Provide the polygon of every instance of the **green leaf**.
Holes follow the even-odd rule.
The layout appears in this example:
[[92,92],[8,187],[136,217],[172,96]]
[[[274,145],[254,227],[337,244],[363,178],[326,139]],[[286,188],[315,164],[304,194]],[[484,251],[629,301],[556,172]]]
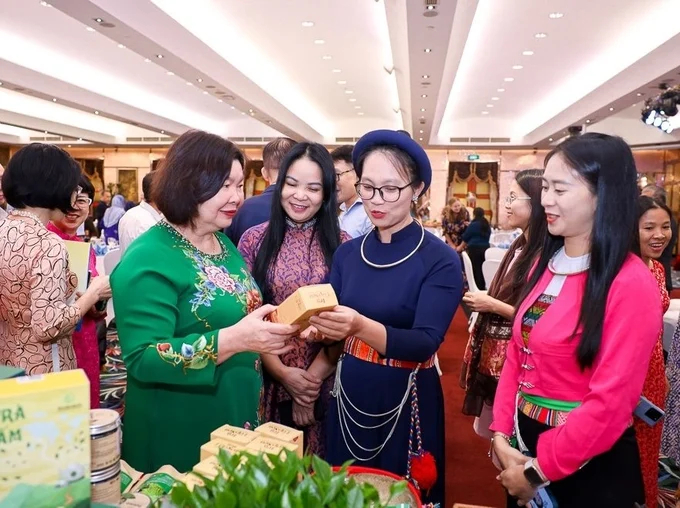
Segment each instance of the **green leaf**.
[[341,475],[335,475],[330,479],[329,486],[328,490],[323,500],[323,506],[328,504],[335,500],[338,494],[345,483],[345,478]]
[[364,508],[364,495],[361,489],[357,484],[347,493],[347,508]]
[[191,369],[198,370],[205,368],[208,364],[209,361],[207,357],[203,356],[194,356],[187,367],[187,368]]
[[204,335],[202,335],[194,342],[192,346],[195,352],[197,352],[201,351],[206,347],[207,343],[207,341]]
[[327,482],[330,480],[332,472],[331,468],[329,464],[318,457],[313,455],[312,462],[313,469],[316,475],[318,475],[323,482]]
[[283,494],[283,495],[281,499],[281,508],[293,508],[293,505],[291,501],[289,492],[286,490]]

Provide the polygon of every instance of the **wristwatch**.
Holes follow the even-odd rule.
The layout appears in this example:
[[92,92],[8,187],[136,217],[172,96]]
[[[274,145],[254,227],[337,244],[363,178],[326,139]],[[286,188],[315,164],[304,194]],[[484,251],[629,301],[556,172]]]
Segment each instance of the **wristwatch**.
[[527,480],[530,484],[532,488],[537,489],[542,488],[550,484],[550,481],[546,480],[535,466],[534,463],[534,459],[530,459],[525,463],[524,468],[524,475]]

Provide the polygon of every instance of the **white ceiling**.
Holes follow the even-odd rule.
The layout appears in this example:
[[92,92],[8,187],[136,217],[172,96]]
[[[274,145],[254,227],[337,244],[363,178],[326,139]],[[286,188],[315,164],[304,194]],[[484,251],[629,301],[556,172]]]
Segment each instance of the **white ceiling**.
[[559,141],[570,126],[622,135],[632,145],[660,145],[680,142],[680,114],[676,119],[678,130],[669,135],[640,122],[642,100],[656,94],[660,83],[679,84],[680,74],[680,0],[618,0],[263,0],[49,0],[0,0],[0,142],[19,144],[42,138],[55,142],[106,145],[159,145],[194,127],[235,139],[241,144],[260,144],[280,134],[332,144],[343,143],[376,128],[406,129],[427,147],[494,146],[546,147]]

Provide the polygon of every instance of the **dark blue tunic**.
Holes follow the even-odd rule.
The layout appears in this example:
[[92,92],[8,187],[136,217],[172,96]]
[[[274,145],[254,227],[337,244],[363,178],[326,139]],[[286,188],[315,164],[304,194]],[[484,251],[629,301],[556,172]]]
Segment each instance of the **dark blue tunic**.
[[[380,269],[369,266],[361,258],[361,237],[341,245],[335,253],[330,278],[340,304],[354,309],[361,314],[385,325],[387,332],[386,358],[414,362],[425,362],[437,352],[458,306],[462,291],[462,272],[459,257],[452,248],[426,231],[423,243],[416,253],[406,261],[394,267]],[[386,420],[368,417],[360,412],[375,414],[387,412],[398,406],[406,391],[411,370],[370,363],[345,354],[342,361],[340,379],[346,399],[345,408],[351,417],[345,417],[345,431],[341,428],[337,398],[332,398],[327,418],[327,458],[332,465],[340,465],[348,460],[355,460],[355,465],[383,469],[399,475],[406,475],[411,410],[410,397],[399,415],[394,434],[374,459],[366,460],[377,452],[362,450],[380,447],[393,427],[394,420],[377,429],[361,428],[375,426]],[[418,371],[417,381],[423,448],[434,455],[438,466],[438,482],[425,501],[444,502],[444,475],[445,453],[443,395],[439,377],[434,367]],[[381,243],[376,231],[369,233],[363,250],[367,259],[376,264],[388,264],[402,259],[415,248],[421,238],[421,227],[415,222],[393,235],[390,244]]]

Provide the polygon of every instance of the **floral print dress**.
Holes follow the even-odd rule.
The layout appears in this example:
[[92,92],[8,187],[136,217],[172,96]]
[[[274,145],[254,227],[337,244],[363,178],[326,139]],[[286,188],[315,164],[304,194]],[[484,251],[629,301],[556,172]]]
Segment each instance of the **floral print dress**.
[[220,330],[236,325],[247,314],[261,305],[261,294],[237,249],[222,233],[215,233],[223,249],[219,255],[208,255],[198,250],[166,222],[161,222],[140,237],[130,246],[111,276],[114,306],[123,360],[127,369],[127,385],[122,456],[135,469],[150,473],[165,465],[172,465],[181,472],[189,471],[200,460],[200,447],[210,440],[211,431],[225,424],[248,428],[257,426],[261,422],[260,401],[262,394],[262,377],[259,355],[249,352],[237,353],[218,365],[218,341]]
[[[313,240],[314,220],[301,225],[288,221],[286,234],[282,246],[270,275],[271,285],[274,299],[273,304],[278,305],[300,287],[327,282],[329,274],[320,245],[316,239]],[[307,370],[322,348],[321,343],[295,338],[293,342],[294,349],[281,357],[283,365]],[[280,404],[293,400],[282,384],[275,381],[265,373],[264,417],[268,421],[281,422],[279,411]],[[251,270],[253,266],[268,224],[268,222],[249,229],[240,239],[239,249]],[[306,452],[324,457],[324,421],[320,421],[304,429]],[[335,376],[331,376],[323,382],[319,397],[321,407],[326,410]],[[351,239],[344,231],[342,235],[343,242]]]

